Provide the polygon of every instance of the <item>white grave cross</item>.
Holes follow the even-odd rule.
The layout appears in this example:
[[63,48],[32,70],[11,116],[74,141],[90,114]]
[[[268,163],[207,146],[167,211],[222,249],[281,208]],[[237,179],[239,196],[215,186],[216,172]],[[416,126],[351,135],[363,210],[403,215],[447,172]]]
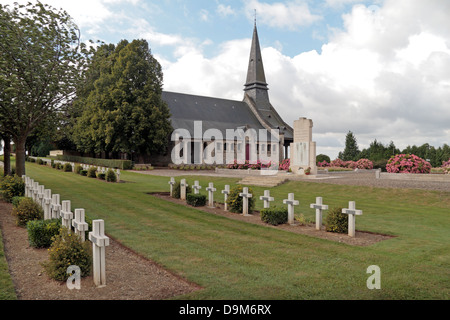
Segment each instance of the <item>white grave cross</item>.
[[248,188],[249,187],[244,187],[243,190],[243,192],[239,194],[239,196],[243,197],[243,214],[244,216],[248,216],[249,215],[248,204],[248,199],[252,197],[252,194],[249,193]]
[[33,200],[37,202],[38,200],[39,183],[38,182],[34,182],[33,184],[32,195]]
[[348,235],[351,237],[355,237],[355,221],[356,215],[362,215],[362,210],[356,210],[355,207],[355,202],[350,200],[349,204],[349,208],[342,209],[342,213],[347,214],[348,214]]
[[53,194],[52,197],[51,214],[51,218],[54,219],[58,219],[60,216],[61,208],[60,199],[60,195],[58,194]]
[[43,185],[39,185],[38,193],[37,197],[37,201],[39,205],[43,208],[44,208],[44,200],[45,186]]
[[225,189],[221,191],[224,196],[224,210],[227,211],[228,211],[228,205],[227,203],[228,195],[230,192],[230,187],[229,185],[225,185]]
[[202,188],[199,184],[199,181],[195,181],[194,184],[195,185],[191,187],[194,189],[194,194],[199,194],[199,190]]
[[316,230],[321,230],[322,222],[322,210],[326,210],[328,209],[328,205],[325,205],[324,206],[322,197],[316,197],[316,203],[312,204],[310,204],[310,208],[316,209]]
[[274,199],[274,198],[270,196],[270,190],[265,190],[264,192],[264,196],[260,196],[260,200],[263,200],[264,202],[264,208],[269,208],[270,206],[270,202],[275,200]]
[[284,199],[283,202],[283,203],[288,205],[288,223],[292,225],[293,223],[294,225],[294,207],[295,205],[299,205],[299,201],[298,200],[294,200],[294,193],[289,193],[288,195],[288,199]]
[[44,220],[52,219],[51,218],[51,201],[52,203],[51,189],[45,189],[44,192],[43,206],[44,212]]
[[180,183],[180,199],[185,200],[186,200],[186,189],[188,185],[189,184],[187,184],[185,179],[182,179]]
[[214,193],[216,190],[216,188],[214,188],[213,183],[209,183],[209,185],[206,189],[207,192],[208,190],[208,205],[210,208],[214,208]]
[[172,176],[169,182],[170,188],[170,195],[172,198],[173,194],[173,187],[175,184],[176,183],[174,178]]
[[92,230],[89,234],[89,239],[93,244],[93,275],[94,283],[99,287],[106,285],[105,248],[107,246],[109,246],[109,237],[105,236],[104,229],[104,220],[93,220],[92,223]]
[[72,225],[76,234],[79,235],[83,242],[85,241],[85,231],[88,231],[88,225],[85,221],[85,210],[83,209],[75,209],[75,218],[76,219],[72,220]]
[[62,207],[60,215],[61,215],[62,221],[62,226],[67,227],[67,229],[71,230],[71,221],[73,218],[73,214],[71,211],[71,201],[69,200],[64,200],[66,201],[62,201]]

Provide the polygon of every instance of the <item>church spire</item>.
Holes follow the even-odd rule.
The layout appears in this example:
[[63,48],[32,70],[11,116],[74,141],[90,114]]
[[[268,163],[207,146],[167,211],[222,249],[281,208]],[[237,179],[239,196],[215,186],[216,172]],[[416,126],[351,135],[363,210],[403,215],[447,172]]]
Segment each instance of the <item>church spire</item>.
[[268,85],[266,81],[260,46],[256,24],[256,16],[254,28],[251,48],[248,68],[247,77],[244,90],[254,101],[256,103],[264,101],[264,102],[268,102]]

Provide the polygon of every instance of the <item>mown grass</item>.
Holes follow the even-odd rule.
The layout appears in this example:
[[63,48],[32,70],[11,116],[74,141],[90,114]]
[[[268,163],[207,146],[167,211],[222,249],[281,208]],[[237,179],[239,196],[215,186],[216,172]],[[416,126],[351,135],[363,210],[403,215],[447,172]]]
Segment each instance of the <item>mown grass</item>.
[[[85,208],[88,217],[105,219],[106,233],[120,242],[183,277],[200,285],[205,289],[177,298],[190,299],[417,299],[448,299],[450,295],[450,193],[418,190],[392,189],[332,185],[323,183],[291,182],[269,189],[276,200],[272,205],[281,206],[288,193],[293,192],[300,205],[295,208],[296,214],[302,213],[310,220],[314,220],[314,210],[308,207],[320,195],[330,207],[347,207],[349,201],[356,201],[356,208],[363,210],[363,215],[357,217],[356,226],[359,230],[395,235],[397,237],[366,247],[357,247],[232,220],[162,200],[147,193],[169,190],[169,178],[122,171],[121,179],[127,182],[114,184],[27,163],[27,175],[61,195],[61,200],[72,200],[72,208]],[[222,201],[221,191],[225,184],[235,185],[238,179],[188,176],[188,184],[199,179],[204,195],[207,182],[214,182],[217,191],[214,199]],[[365,272],[370,265],[378,265],[381,269],[381,290],[369,290],[365,284],[369,275]],[[259,197],[265,188],[253,187],[257,210],[263,208]]]
[[17,299],[13,283],[10,275],[4,251],[2,234],[0,229],[0,300],[13,300]]

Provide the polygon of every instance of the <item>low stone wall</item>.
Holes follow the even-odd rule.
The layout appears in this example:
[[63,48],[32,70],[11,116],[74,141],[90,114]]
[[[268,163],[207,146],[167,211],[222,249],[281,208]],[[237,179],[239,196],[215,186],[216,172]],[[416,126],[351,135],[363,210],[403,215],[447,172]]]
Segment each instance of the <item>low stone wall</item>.
[[[418,181],[430,181],[449,182],[450,184],[450,175],[448,174],[419,174],[397,173],[390,173],[380,172],[379,175],[379,179],[399,180]],[[378,174],[377,177],[378,179]]]

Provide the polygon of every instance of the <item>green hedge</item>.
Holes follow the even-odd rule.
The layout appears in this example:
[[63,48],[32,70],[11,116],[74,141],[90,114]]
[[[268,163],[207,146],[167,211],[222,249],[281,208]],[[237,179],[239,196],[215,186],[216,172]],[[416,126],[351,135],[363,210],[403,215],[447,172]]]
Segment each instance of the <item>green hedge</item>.
[[18,197],[24,196],[25,188],[25,183],[22,178],[21,178],[16,175],[12,176],[0,177],[0,194],[3,196],[4,200],[10,203],[12,202],[13,197],[20,196]]
[[195,207],[205,206],[206,202],[206,197],[205,195],[197,194],[187,194],[186,199],[187,204],[188,204]]
[[[178,199],[180,199],[181,193],[181,184],[179,180],[178,182],[176,182],[173,188],[173,193],[172,197]],[[187,196],[187,195],[192,193],[192,190],[190,185],[189,184],[186,188],[186,198]]]
[[30,246],[36,248],[47,248],[51,246],[53,237],[59,234],[59,230],[61,227],[61,219],[52,219],[50,220],[38,220],[28,221],[27,226],[28,238]]
[[74,162],[86,164],[103,167],[118,168],[123,170],[127,170],[132,169],[133,165],[132,160],[120,160],[108,159],[92,158],[76,156],[58,155],[56,159],[63,161]]
[[333,208],[333,209],[329,211],[327,216],[325,220],[326,230],[326,231],[330,232],[341,233],[347,233],[348,231],[348,215],[342,213],[342,208]]
[[288,219],[288,209],[286,208],[281,208],[274,207],[270,208],[262,209],[260,213],[261,217],[261,220],[269,224],[274,225],[284,224],[287,223]]

